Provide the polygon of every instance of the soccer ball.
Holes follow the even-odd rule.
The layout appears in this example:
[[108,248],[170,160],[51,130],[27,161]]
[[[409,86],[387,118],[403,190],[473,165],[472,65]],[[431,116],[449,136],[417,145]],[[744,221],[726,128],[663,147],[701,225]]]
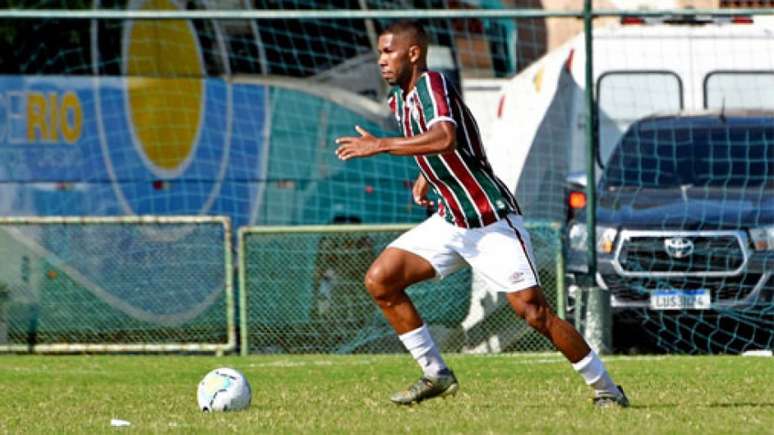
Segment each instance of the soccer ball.
[[236,411],[244,409],[250,405],[251,399],[251,389],[247,380],[241,372],[231,368],[219,368],[209,372],[198,385],[197,395],[197,399],[199,407],[203,412],[218,411]]

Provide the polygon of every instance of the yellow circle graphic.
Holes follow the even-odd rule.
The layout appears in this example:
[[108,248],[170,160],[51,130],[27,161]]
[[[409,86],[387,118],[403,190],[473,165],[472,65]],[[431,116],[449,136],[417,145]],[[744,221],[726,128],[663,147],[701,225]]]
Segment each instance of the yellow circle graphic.
[[[135,136],[147,159],[159,169],[170,171],[178,170],[182,164],[188,160],[198,138],[203,109],[204,91],[204,68],[197,37],[193,27],[187,20],[139,20],[134,22],[129,32],[126,58],[127,90],[130,114]],[[170,0],[149,0],[140,7],[147,10],[175,10],[179,8]]]

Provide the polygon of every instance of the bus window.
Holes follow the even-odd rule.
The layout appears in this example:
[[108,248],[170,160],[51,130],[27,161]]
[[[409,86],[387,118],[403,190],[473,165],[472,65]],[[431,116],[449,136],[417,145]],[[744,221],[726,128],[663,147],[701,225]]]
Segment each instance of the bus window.
[[599,157],[602,163],[606,161],[610,153],[622,135],[631,124],[637,120],[655,113],[674,113],[683,109],[683,88],[680,78],[672,71],[642,71],[612,71],[602,74],[597,81],[597,95],[599,111]]
[[704,80],[704,108],[711,109],[757,109],[774,108],[774,71],[714,71],[707,74]]

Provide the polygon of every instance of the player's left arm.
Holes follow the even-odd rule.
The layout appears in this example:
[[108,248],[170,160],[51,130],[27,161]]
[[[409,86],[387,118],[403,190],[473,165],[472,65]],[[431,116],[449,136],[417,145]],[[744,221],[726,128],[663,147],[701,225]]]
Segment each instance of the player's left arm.
[[415,136],[409,137],[399,137],[379,138],[372,135],[360,126],[354,126],[360,137],[341,137],[336,139],[337,146],[336,155],[342,160],[360,157],[366,157],[381,153],[387,153],[400,156],[432,155],[449,153],[456,149],[456,125],[451,122],[435,122],[426,133]]

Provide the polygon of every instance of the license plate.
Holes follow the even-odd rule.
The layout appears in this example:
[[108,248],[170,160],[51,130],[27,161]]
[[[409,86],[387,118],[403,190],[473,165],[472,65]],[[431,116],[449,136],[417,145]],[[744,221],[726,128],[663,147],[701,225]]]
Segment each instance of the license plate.
[[685,309],[704,310],[709,309],[711,304],[709,289],[681,290],[673,289],[671,290],[657,290],[651,293],[650,298],[650,308],[654,310],[680,310]]

